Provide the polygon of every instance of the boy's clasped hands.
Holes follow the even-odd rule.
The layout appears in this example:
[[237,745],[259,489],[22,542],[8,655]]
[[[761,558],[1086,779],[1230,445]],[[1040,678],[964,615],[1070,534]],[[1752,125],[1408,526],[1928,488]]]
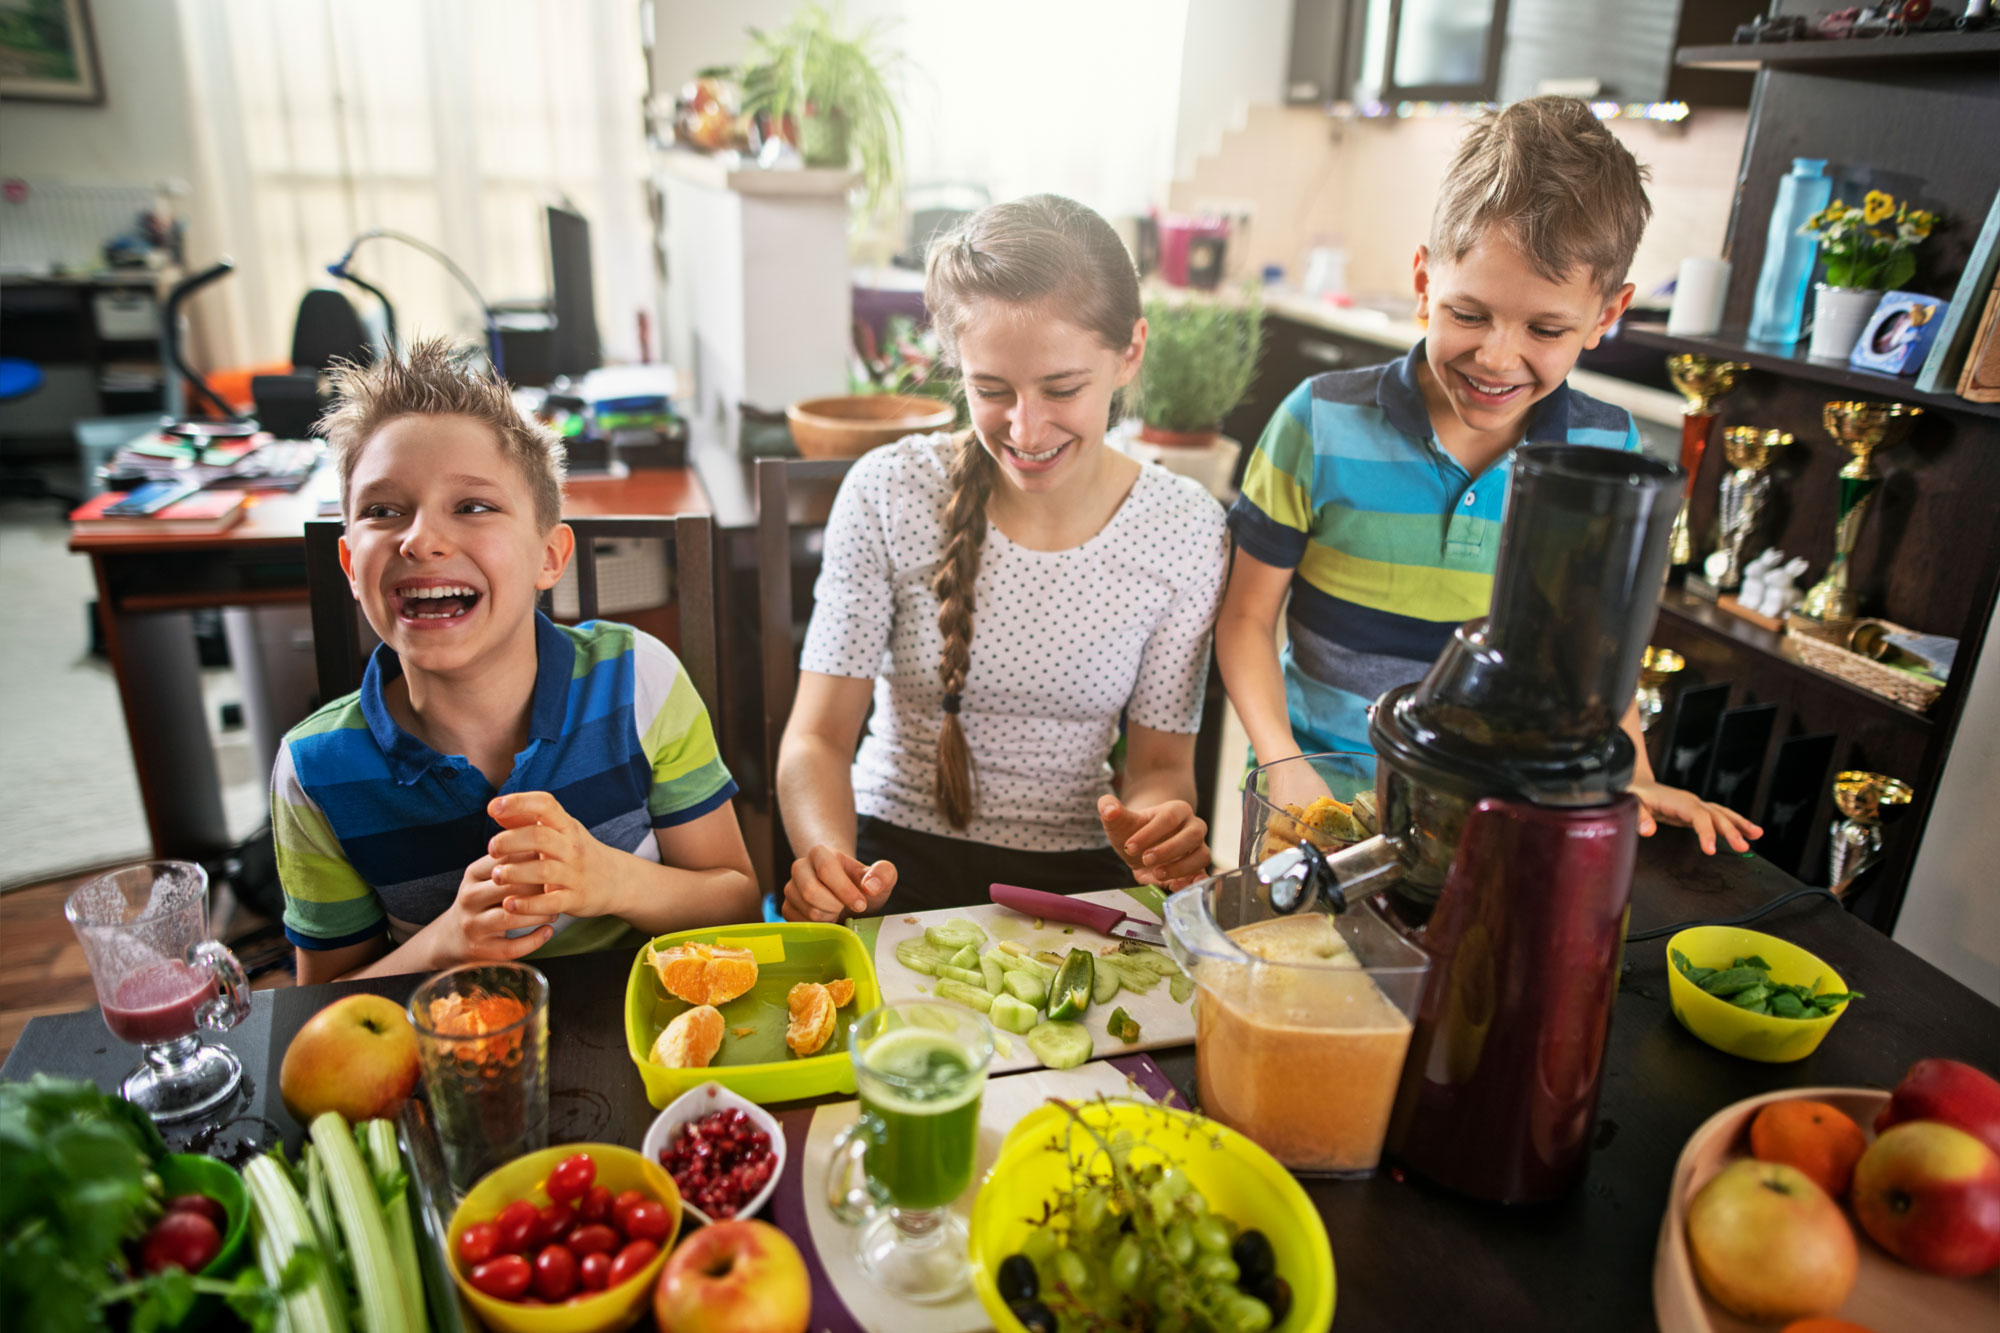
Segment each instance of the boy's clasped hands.
[[487,807],[489,815],[504,828],[489,841],[487,853],[467,866],[451,907],[426,930],[438,932],[433,942],[442,955],[458,961],[496,961],[522,958],[549,941],[558,916],[589,918],[615,913],[616,887],[625,858],[598,840],[548,792],[528,792],[497,796]]

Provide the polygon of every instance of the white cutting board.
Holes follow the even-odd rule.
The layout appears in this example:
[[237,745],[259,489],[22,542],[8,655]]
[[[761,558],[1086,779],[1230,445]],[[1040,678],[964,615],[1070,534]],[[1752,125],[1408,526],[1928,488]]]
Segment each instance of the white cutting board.
[[[1120,942],[1081,925],[1064,934],[1064,923],[1049,921],[1036,930],[1033,919],[992,903],[969,907],[882,916],[875,938],[873,959],[884,1003],[929,998],[936,979],[907,968],[895,957],[895,946],[904,939],[921,938],[926,927],[956,918],[972,921],[988,933],[988,944],[1005,939],[1066,955],[1070,948],[1086,948],[1094,954]],[[1080,1020],[1092,1037],[1094,1059],[1193,1043],[1195,1031],[1191,1002],[1175,1003],[1165,979],[1143,996],[1122,988],[1106,1005],[1092,1004]],[[1158,915],[1125,890],[1112,889],[1075,895],[1083,900],[1111,905],[1137,919],[1158,922]],[[1041,1063],[1028,1049],[1023,1035],[1000,1033],[1012,1046],[1011,1056],[997,1054],[989,1068],[995,1074],[1042,1068]],[[1141,1027],[1140,1039],[1128,1044],[1109,1037],[1105,1027],[1110,1013],[1121,1006]]]

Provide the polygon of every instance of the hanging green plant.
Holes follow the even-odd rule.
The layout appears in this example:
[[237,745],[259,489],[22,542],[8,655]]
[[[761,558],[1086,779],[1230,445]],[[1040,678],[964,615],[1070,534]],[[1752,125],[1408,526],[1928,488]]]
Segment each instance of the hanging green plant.
[[902,162],[902,136],[899,112],[888,82],[901,64],[901,55],[883,45],[883,22],[866,23],[850,36],[838,31],[843,14],[815,0],[805,0],[785,25],[772,32],[749,28],[753,49],[742,74],[745,111],[767,114],[773,127],[787,127],[807,166],[859,169],[870,211],[894,206]]

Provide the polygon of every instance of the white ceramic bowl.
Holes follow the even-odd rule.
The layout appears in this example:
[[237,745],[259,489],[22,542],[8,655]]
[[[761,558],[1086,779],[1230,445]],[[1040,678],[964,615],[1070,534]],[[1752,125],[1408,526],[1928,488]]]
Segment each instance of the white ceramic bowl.
[[[681,1137],[684,1127],[721,1109],[740,1109],[760,1129],[768,1134],[775,1160],[770,1179],[734,1215],[738,1219],[754,1216],[769,1201],[785,1168],[787,1153],[786,1139],[778,1120],[758,1105],[712,1081],[693,1088],[668,1105],[654,1120],[642,1141],[641,1152],[649,1162],[660,1162],[660,1154]],[[705,1225],[715,1220],[682,1194],[682,1209]]]

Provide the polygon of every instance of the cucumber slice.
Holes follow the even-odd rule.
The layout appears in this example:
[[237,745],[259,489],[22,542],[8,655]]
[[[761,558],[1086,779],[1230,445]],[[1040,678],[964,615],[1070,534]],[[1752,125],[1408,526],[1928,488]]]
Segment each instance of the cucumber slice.
[[983,1013],[989,1012],[994,1000],[993,996],[979,987],[948,978],[938,981],[935,992],[939,998],[955,1002]]
[[1066,1069],[1076,1067],[1089,1059],[1093,1052],[1093,1045],[1089,1032],[1081,1024],[1063,1021],[1050,1021],[1037,1024],[1025,1035],[1029,1049],[1050,1069]]
[[931,944],[954,951],[970,946],[976,948],[987,941],[986,932],[975,923],[965,918],[951,918],[942,923],[925,927],[925,938]]
[[1036,1007],[1012,996],[1003,994],[994,997],[989,1012],[991,1020],[995,1026],[1017,1034],[1025,1035],[1035,1028],[1039,1017]]
[[1027,956],[1005,950],[1005,941],[985,956],[993,958],[1008,973],[1023,972],[1038,979],[1045,984],[1053,979],[1056,969]]
[[1004,988],[1013,998],[1036,1008],[1044,1007],[1048,1001],[1048,983],[1041,978],[1026,971],[1015,971],[1004,974]]
[[1093,986],[1094,968],[1093,954],[1083,949],[1073,949],[1064,961],[1050,988],[1048,1006],[1050,1020],[1059,1022],[1079,1018],[1090,1004]]
[[907,968],[925,975],[935,975],[937,964],[936,955],[919,940],[907,939],[896,944],[895,954],[898,962]]
[[1063,955],[1051,950],[1036,950],[1032,956],[1035,960],[1053,968],[1059,968],[1065,960]]
[[977,969],[979,965],[979,953],[977,947],[972,944],[967,944],[955,950],[947,961],[954,966],[968,970]]
[[1194,986],[1192,979],[1183,974],[1172,977],[1169,981],[1169,989],[1171,998],[1177,1003],[1186,1003],[1193,994]]
[[1004,979],[1006,971],[999,961],[989,954],[980,957],[979,966],[984,979],[984,988],[998,996],[1004,988]]
[[1091,1002],[1100,1005],[1109,1002],[1119,991],[1121,984],[1118,974],[1112,969],[1107,967],[1094,966]]
[[986,990],[983,973],[979,970],[960,967],[949,964],[940,964],[935,971],[935,975],[981,989]]

